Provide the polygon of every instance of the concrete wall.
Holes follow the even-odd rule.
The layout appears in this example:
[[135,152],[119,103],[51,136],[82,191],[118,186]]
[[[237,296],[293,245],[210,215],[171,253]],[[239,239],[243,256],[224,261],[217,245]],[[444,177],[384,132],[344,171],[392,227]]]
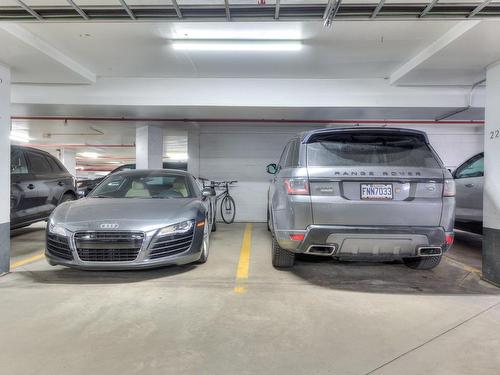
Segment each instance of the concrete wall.
[[[265,221],[266,213],[267,192],[270,176],[264,171],[267,164],[277,161],[287,141],[300,131],[317,128],[319,126],[280,126],[258,125],[202,125],[198,131],[190,131],[190,137],[199,132],[199,145],[195,141],[189,152],[190,156],[189,164],[190,169],[195,175],[216,180],[239,180],[238,184],[231,189],[231,193],[235,199],[237,207],[236,221]],[[481,126],[456,125],[452,126],[433,125],[417,127],[427,132],[432,144],[439,154],[447,167],[453,169],[470,156],[483,150],[483,130]]]
[[447,167],[452,170],[459,166],[462,162],[471,157],[484,150],[484,126],[454,125],[432,125],[430,126],[422,126],[414,129],[426,131],[431,143]]

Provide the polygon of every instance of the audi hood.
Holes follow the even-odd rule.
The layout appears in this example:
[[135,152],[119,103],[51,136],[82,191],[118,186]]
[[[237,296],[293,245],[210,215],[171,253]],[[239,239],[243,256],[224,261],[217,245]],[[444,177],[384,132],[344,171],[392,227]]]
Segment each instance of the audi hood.
[[199,198],[157,199],[123,198],[119,199],[111,198],[86,198],[80,200],[66,203],[56,208],[50,219],[50,224],[59,225],[70,231],[101,230],[120,230],[149,231],[187,220],[197,219],[199,211],[204,209]]

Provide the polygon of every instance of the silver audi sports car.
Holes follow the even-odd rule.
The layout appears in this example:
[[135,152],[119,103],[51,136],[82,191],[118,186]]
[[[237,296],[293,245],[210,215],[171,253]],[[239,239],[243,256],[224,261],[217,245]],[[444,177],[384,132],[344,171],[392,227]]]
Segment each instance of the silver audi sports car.
[[192,175],[186,172],[173,170],[135,170],[116,173],[106,178],[84,199],[65,203],[56,208],[50,217],[46,232],[46,257],[50,265],[62,265],[77,268],[98,270],[151,268],[166,265],[179,265],[193,262],[204,263],[208,259],[210,233],[214,228],[215,219],[213,205],[214,189],[202,189]]

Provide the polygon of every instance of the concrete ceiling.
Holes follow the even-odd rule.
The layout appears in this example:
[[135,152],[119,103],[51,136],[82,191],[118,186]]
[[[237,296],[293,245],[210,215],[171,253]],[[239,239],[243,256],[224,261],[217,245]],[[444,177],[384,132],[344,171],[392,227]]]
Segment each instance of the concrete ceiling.
[[[33,44],[42,41],[99,77],[173,77],[196,78],[294,78],[339,79],[362,78],[386,78],[459,23],[468,21],[370,21],[348,22],[337,22],[333,28],[326,28],[317,22],[266,23],[262,22],[228,23],[182,23],[178,22],[146,23],[33,23],[15,24],[37,40],[26,43],[26,35],[20,38],[20,29],[11,30],[12,25],[7,23],[0,24],[0,61],[12,68],[12,82],[17,83],[88,83],[88,79],[43,48],[34,48]],[[500,58],[500,44],[495,42],[495,36],[500,34],[500,21],[487,19],[440,49],[398,83],[406,85],[437,84],[452,85],[471,84],[484,75],[484,68]],[[303,41],[303,49],[298,52],[276,53],[175,51],[171,47],[172,39],[299,39]]]
[[[367,22],[339,22],[333,29],[323,27],[321,23],[301,22],[277,23],[130,23],[125,25],[121,23],[25,23],[22,27],[80,63],[100,77],[266,78],[384,78],[389,76],[394,70],[455,25],[457,21],[425,22],[389,21]],[[0,42],[4,47],[0,54],[0,60],[12,67],[13,82],[60,83],[66,81],[71,84],[80,79],[76,73],[73,77],[65,75],[55,76],[57,69],[64,71],[64,66],[55,61],[52,65],[45,64],[48,57],[41,51],[33,51],[32,47],[20,42],[7,32],[0,29]],[[303,40],[303,49],[299,52],[275,53],[174,51],[171,46],[171,39],[296,39]]]
[[[196,23],[192,22],[48,23],[0,23],[0,62],[12,67],[12,115],[107,117],[164,117],[180,119],[292,119],[296,120],[369,119],[431,120],[458,108],[465,108],[469,101],[470,86],[483,78],[487,66],[500,59],[500,44],[495,40],[500,33],[500,20],[440,21],[336,21],[332,28],[326,28],[319,22],[226,22]],[[110,149],[98,148],[99,143],[133,145],[136,122],[93,122],[20,120],[13,123],[15,130],[27,132],[33,143],[49,145],[53,150],[66,144],[88,144],[95,145],[76,148],[77,152],[93,150],[107,157],[106,161],[125,162],[134,158],[134,147]],[[282,53],[187,52],[172,50],[171,40],[187,39],[301,39],[303,43],[302,51]],[[165,141],[172,143],[166,149],[179,151],[186,143],[185,130],[205,125],[196,121],[163,123],[170,130]],[[472,106],[449,120],[480,120],[484,118],[484,88],[478,88],[473,97]],[[28,5],[37,5],[37,0],[31,0]],[[67,2],[53,0],[54,4]]]

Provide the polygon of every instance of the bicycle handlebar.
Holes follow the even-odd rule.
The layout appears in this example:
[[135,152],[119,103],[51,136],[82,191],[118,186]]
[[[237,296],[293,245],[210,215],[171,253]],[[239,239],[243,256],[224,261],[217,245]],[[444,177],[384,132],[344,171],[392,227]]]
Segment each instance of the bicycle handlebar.
[[235,180],[231,181],[210,181],[215,185],[225,185],[226,183],[229,184],[233,184],[239,182]]

